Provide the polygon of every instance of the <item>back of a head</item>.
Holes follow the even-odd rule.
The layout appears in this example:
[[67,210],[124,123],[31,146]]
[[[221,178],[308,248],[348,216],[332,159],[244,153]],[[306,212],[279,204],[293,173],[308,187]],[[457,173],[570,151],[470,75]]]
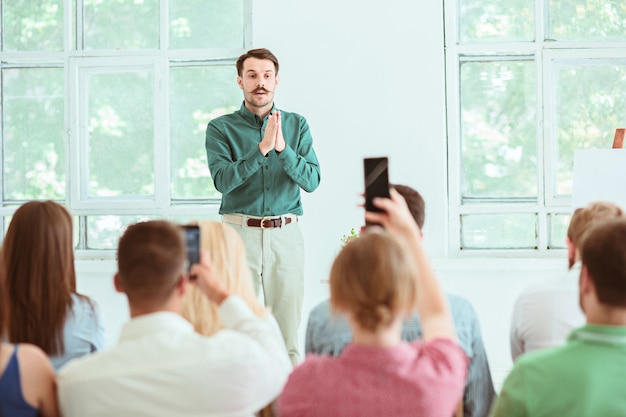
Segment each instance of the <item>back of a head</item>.
[[401,195],[405,200],[410,212],[417,224],[421,231],[422,227],[423,228],[425,220],[425,202],[423,198],[419,192],[411,187],[404,185],[396,184],[392,184],[391,187],[395,188]]
[[370,331],[375,331],[390,324],[396,314],[409,311],[416,306],[418,292],[416,278],[418,271],[415,261],[408,250],[397,239],[385,232],[366,232],[358,239],[354,239],[344,246],[333,263],[330,274],[330,300],[332,307],[336,310],[349,312],[361,328]]
[[2,253],[2,273],[4,277],[10,327],[8,332],[10,341],[18,343],[32,343],[37,345],[50,355],[60,354],[64,352],[62,332],[67,311],[72,306],[72,295],[76,290],[76,279],[74,265],[72,219],[67,210],[57,203],[50,201],[32,201],[24,204],[15,211],[3,242]]
[[124,291],[128,297],[131,304],[138,303],[159,306],[166,302],[174,290],[183,272],[185,260],[185,245],[181,228],[167,221],[161,220],[134,223],[126,229],[119,241],[117,258],[119,279]]
[[619,218],[624,216],[623,210],[616,204],[609,202],[600,201],[594,202],[583,208],[579,208],[575,210],[571,218],[567,232],[567,236],[577,247],[581,247],[581,239],[586,231],[597,222],[605,221]]
[[607,221],[594,226],[584,235],[582,250],[582,262],[594,283],[599,302],[607,306],[626,309],[626,219],[621,218]]
[[[260,315],[266,310],[260,305],[254,292],[249,268],[247,262],[244,243],[238,233],[228,224],[212,221],[198,221],[201,232],[201,249],[207,252],[213,269],[228,292],[242,297],[254,312]],[[195,330],[199,333],[206,335],[211,335],[224,327],[219,315],[217,304],[210,300],[196,287],[192,286],[187,292],[183,300],[181,314],[194,325]]]

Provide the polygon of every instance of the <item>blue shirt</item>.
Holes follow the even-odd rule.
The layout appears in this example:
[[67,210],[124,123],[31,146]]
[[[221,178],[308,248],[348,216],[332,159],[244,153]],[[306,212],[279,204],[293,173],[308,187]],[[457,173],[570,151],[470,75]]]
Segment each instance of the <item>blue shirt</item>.
[[73,305],[65,321],[63,333],[65,353],[61,355],[57,355],[50,358],[56,372],[66,363],[75,358],[100,350],[104,347],[104,330],[99,312],[94,302],[72,293]]
[[[308,124],[303,116],[281,110],[281,125],[286,147],[280,154],[273,150],[264,157],[258,146],[265,133],[268,117],[262,118],[251,112],[242,104],[240,110],[232,114],[221,116],[211,121],[207,127],[205,144],[209,169],[216,189],[223,194],[219,213],[238,213],[255,216],[266,216],[303,213],[300,195],[300,188],[311,193],[318,187],[320,180],[320,167],[313,147],[312,138]],[[272,113],[277,109],[273,106]]]
[[[459,296],[448,295],[448,300],[455,325],[460,345],[470,359],[470,364],[463,397],[464,407],[464,417],[482,417],[487,416],[495,395],[494,387],[477,317],[475,312],[469,301]],[[306,331],[305,353],[311,353],[338,356],[348,344],[352,343],[352,333],[348,323],[343,316],[331,314],[329,301],[324,301],[316,306],[310,314]],[[421,327],[416,313],[411,318],[404,321],[402,333],[403,340],[410,342],[421,338]]]

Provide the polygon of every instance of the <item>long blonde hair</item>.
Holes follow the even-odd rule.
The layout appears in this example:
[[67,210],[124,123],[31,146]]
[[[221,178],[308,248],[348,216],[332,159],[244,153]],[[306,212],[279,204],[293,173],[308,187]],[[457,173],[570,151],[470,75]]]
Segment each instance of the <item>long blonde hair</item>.
[[[238,233],[229,225],[213,221],[199,221],[201,240],[201,248],[209,253],[211,263],[217,277],[221,279],[227,291],[231,294],[240,296],[259,317],[266,313],[266,309],[259,304],[258,299],[253,289],[251,275],[247,262],[244,244]],[[224,327],[218,313],[218,305],[208,299],[196,286],[192,284],[183,298],[181,312],[182,316],[192,324],[196,332],[207,336],[215,333]]]

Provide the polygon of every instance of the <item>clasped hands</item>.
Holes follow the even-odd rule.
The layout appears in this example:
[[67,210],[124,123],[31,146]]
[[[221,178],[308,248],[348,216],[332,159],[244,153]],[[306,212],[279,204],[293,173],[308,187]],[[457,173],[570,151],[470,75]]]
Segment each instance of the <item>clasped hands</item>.
[[275,111],[268,116],[265,134],[258,146],[260,151],[266,156],[273,149],[280,154],[286,147],[282,131],[281,120],[281,115],[280,111]]

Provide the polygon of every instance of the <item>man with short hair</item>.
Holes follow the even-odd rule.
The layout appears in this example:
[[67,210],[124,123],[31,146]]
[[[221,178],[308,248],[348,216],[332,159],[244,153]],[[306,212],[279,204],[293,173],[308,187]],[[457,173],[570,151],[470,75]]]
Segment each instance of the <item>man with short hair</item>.
[[494,417],[556,416],[583,417],[595,416],[616,417],[626,415],[626,386],[624,382],[624,370],[626,366],[626,220],[622,218],[596,224],[585,234],[580,247],[582,266],[579,281],[579,301],[586,318],[586,325],[571,332],[564,346],[533,352],[522,356],[516,362],[512,371],[505,381],[492,413]]
[[148,221],[129,226],[120,239],[118,250],[118,270],[114,278],[115,288],[127,295],[131,319],[122,330],[119,343],[109,349],[71,362],[58,373],[58,393],[61,412],[66,417],[131,416],[162,416],[221,415],[249,417],[276,398],[283,388],[291,367],[281,336],[275,327],[253,313],[240,297],[229,294],[213,271],[207,254],[203,254],[201,262],[192,266],[190,272],[194,282],[205,295],[220,306],[220,315],[226,328],[209,337],[195,333],[192,325],[179,315],[181,300],[188,284],[188,275],[184,272],[185,258],[185,245],[180,227],[165,221]]
[[[487,414],[492,403],[495,393],[487,357],[483,343],[478,319],[470,302],[463,297],[447,294],[448,301],[454,321],[459,343],[470,359],[470,365],[464,391],[463,401],[464,417],[483,417]],[[327,300],[314,307],[310,314],[307,327],[305,349],[306,353],[325,354],[336,356],[340,355],[346,346],[352,342],[352,333],[346,320],[343,316],[335,315],[331,312],[329,301]],[[404,198],[411,213],[421,232],[425,219],[425,203],[419,192],[407,185],[392,185]],[[406,319],[403,324],[402,337],[404,341],[413,341],[421,338],[422,334],[421,324],[416,313]]]
[[216,118],[209,123],[206,130],[206,148],[208,164],[215,187],[222,195],[220,212],[223,221],[232,225],[241,235],[245,243],[248,260],[257,294],[263,293],[265,305],[269,306],[279,325],[293,364],[299,361],[298,336],[304,289],[304,244],[297,218],[303,214],[300,191],[313,192],[320,184],[320,168],[313,146],[312,136],[306,119],[301,115],[278,109],[274,103],[274,93],[279,83],[279,65],[276,56],[265,48],[249,50],[237,59],[237,82],[244,95],[243,103],[237,112]]
[[623,217],[624,213],[620,207],[610,202],[594,202],[583,208],[579,208],[574,211],[568,228],[566,242],[568,250],[569,271],[557,278],[544,283],[533,285],[524,290],[517,298],[513,311],[510,330],[510,338],[511,356],[514,361],[523,353],[543,348],[559,346],[563,344],[571,330],[582,325],[584,321],[584,316],[578,302],[578,291],[577,284],[580,273],[580,256],[579,252],[582,236],[591,227],[599,222]]

